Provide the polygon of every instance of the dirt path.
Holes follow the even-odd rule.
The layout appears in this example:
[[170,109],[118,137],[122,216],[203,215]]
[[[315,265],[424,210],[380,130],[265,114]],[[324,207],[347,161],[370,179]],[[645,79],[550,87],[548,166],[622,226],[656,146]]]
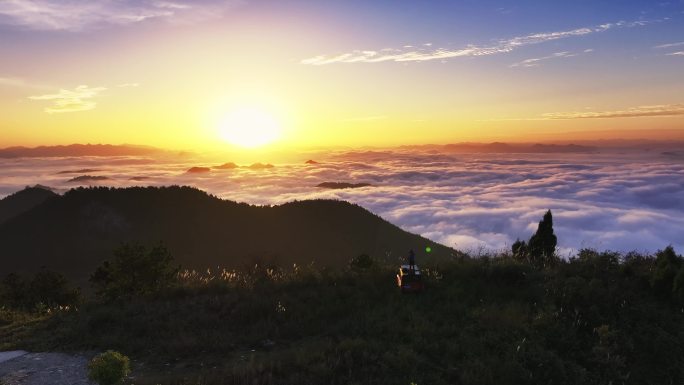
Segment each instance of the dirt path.
[[87,378],[87,369],[88,358],[84,356],[58,353],[29,353],[21,351],[13,352],[0,352],[0,384],[5,385],[93,385]]

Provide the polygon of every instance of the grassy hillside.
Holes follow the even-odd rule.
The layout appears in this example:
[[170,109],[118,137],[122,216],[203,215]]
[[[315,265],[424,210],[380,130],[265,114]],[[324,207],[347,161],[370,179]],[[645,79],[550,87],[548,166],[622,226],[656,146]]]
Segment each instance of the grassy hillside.
[[111,252],[120,242],[135,241],[150,243],[162,241],[169,246],[177,261],[185,267],[201,269],[218,266],[231,268],[249,266],[258,263],[288,266],[294,263],[307,264],[314,261],[321,266],[343,267],[350,258],[364,253],[379,258],[395,260],[406,255],[409,249],[432,248],[431,258],[449,258],[455,251],[419,236],[406,232],[362,208],[346,202],[321,200],[294,202],[272,207],[259,207],[222,200],[190,187],[149,188],[120,189],[100,188],[75,189],[49,200],[0,224],[0,257],[3,261],[2,272],[34,272],[42,267],[62,272],[83,284],[91,272],[104,260],[111,256]]
[[[250,271],[183,275],[177,286],[146,297],[110,304],[90,302],[76,311],[63,311],[40,317],[5,316],[5,326],[0,327],[0,348],[93,350],[118,349],[135,359],[135,384],[593,384],[675,384],[684,382],[684,302],[671,291],[674,277],[663,273],[663,257],[583,251],[577,258],[540,270],[506,256],[457,259],[425,267],[427,290],[419,295],[402,295],[394,285],[393,268],[382,264],[366,270],[332,270],[303,267],[285,270],[254,269]],[[681,264],[681,255],[669,261]],[[660,290],[668,283],[670,292]]]

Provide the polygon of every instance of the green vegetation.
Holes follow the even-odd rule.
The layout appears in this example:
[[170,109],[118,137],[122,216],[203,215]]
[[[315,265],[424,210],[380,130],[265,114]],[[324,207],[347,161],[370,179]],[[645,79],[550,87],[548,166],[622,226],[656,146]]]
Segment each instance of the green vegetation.
[[[409,384],[663,384],[684,382],[684,303],[681,298],[683,260],[670,246],[654,255],[626,254],[583,250],[573,259],[539,267],[507,254],[447,260],[422,267],[427,290],[419,295],[402,295],[394,285],[395,267],[364,257],[353,258],[348,269],[330,270],[309,265],[284,268],[256,266],[243,270],[182,271],[174,283],[121,301],[90,301],[76,310],[55,312],[45,317],[15,316],[0,327],[0,341],[8,341],[5,347],[32,349],[101,350],[116,349],[146,365],[136,369],[136,384]],[[360,268],[370,259],[372,268]],[[133,254],[135,248],[120,248]]]
[[112,351],[110,350],[95,357],[89,362],[88,369],[88,375],[89,379],[96,382],[100,385],[114,385],[121,384],[126,376],[130,373],[130,365],[129,358],[118,352]]
[[180,267],[172,266],[173,258],[167,248],[160,244],[148,249],[144,246],[139,244],[123,244],[114,250],[114,257],[112,261],[107,260],[93,273],[90,280],[100,298],[106,301],[124,300],[157,292],[165,288],[172,286],[176,279]]
[[34,311],[43,312],[59,308],[68,308],[78,305],[81,299],[80,290],[73,288],[63,275],[55,272],[43,270],[34,275],[32,279],[27,280],[16,274],[11,273],[4,277],[0,283],[0,306],[27,311]]

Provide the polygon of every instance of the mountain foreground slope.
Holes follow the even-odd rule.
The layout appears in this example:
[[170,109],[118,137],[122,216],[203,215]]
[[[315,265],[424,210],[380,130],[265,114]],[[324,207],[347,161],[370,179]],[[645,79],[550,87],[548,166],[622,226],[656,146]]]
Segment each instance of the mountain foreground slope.
[[223,200],[191,187],[136,187],[123,189],[105,188],[83,188],[71,190],[62,196],[56,195],[32,208],[0,224],[0,253],[4,272],[30,273],[42,268],[58,271],[77,281],[85,280],[102,261],[111,257],[112,250],[122,242],[137,242],[148,244],[162,242],[168,246],[178,263],[184,268],[195,269],[243,267],[257,263],[284,265],[315,263],[320,266],[337,267],[346,265],[351,258],[365,253],[377,258],[399,259],[411,249],[421,250],[429,246],[431,250],[430,258],[448,257],[455,251],[403,230],[360,207],[343,201],[321,200],[292,202],[277,206],[255,206]]

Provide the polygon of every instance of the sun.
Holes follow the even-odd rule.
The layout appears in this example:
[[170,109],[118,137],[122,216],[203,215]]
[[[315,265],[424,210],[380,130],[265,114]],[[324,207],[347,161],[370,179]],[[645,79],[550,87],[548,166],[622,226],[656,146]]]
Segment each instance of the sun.
[[282,127],[276,118],[267,111],[257,107],[240,107],[232,110],[223,118],[219,125],[219,134],[222,139],[231,144],[246,148],[257,148],[274,142],[280,138],[282,131]]

